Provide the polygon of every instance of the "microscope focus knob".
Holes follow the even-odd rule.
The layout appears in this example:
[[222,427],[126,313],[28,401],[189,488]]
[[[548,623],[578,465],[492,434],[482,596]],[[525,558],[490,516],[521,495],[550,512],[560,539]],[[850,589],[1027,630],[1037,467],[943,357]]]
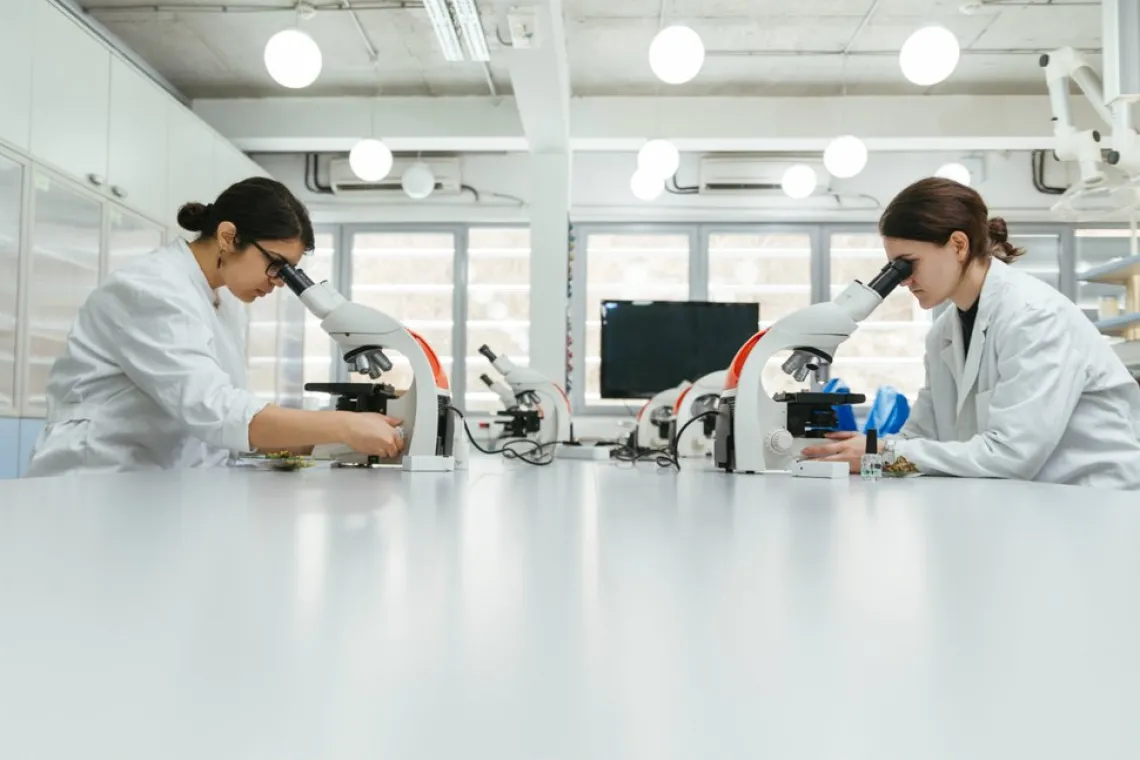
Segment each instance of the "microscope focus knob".
[[785,429],[780,429],[770,434],[767,443],[770,449],[777,454],[786,454],[790,452],[794,443],[794,439],[790,432]]

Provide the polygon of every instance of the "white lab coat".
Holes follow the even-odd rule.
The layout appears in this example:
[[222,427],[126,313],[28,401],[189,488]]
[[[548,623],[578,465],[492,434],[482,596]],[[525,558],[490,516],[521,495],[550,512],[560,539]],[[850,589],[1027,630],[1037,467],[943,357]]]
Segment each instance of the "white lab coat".
[[1120,489],[1140,489],[1140,387],[1083,312],[1051,286],[994,258],[984,281],[968,355],[964,355],[960,316],[952,306],[937,318],[926,340],[926,382],[895,445],[897,451],[924,472],[953,476],[1007,478]]
[[224,287],[219,292],[220,306],[214,307],[215,296],[186,242],[178,240],[113,272],[80,309],[69,335],[64,354],[54,363],[47,388],[48,421],[35,445],[28,476],[149,469],[173,469],[225,465],[232,453],[249,451],[248,427],[253,416],[267,405],[245,390],[245,310]]

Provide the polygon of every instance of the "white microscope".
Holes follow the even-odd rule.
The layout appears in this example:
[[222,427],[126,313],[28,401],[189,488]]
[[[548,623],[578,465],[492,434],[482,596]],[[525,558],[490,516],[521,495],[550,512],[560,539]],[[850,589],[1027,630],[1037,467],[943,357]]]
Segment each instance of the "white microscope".
[[688,381],[684,381],[676,386],[657,393],[640,409],[637,415],[635,432],[630,443],[635,450],[662,450],[671,445],[674,428],[674,408],[679,398],[691,385]]
[[455,469],[453,450],[456,434],[448,379],[435,353],[423,339],[390,316],[369,307],[348,301],[326,282],[315,284],[302,270],[285,265],[279,275],[312,314],[321,319],[321,328],[337,343],[350,367],[376,380],[393,366],[384,350],[394,350],[409,360],[413,374],[412,384],[402,395],[389,385],[370,383],[308,383],[305,389],[338,395],[337,410],[383,413],[401,419],[405,444],[400,458],[389,460],[360,454],[343,445],[317,447],[313,455],[318,458],[331,457],[337,464],[364,466],[399,463],[405,471],[450,471]]
[[837,425],[835,406],[866,401],[863,394],[810,392],[782,393],[771,396],[763,388],[763,371],[770,358],[780,351],[794,351],[781,367],[801,383],[810,372],[830,363],[838,348],[911,272],[912,263],[898,258],[884,266],[868,286],[857,280],[830,302],[817,303],[786,316],[752,338],[741,348],[728,370],[716,420],[714,457],[717,467],[733,473],[789,472],[805,447],[816,442]]
[[677,456],[687,458],[704,457],[713,452],[716,417],[710,415],[699,422],[687,424],[694,418],[703,413],[716,411],[727,378],[727,370],[720,370],[705,375],[682,391],[674,405],[671,437]]
[[505,427],[503,438],[515,440],[522,439],[533,441],[543,448],[536,454],[543,458],[558,455],[564,442],[570,441],[572,433],[570,403],[563,389],[537,371],[517,365],[504,355],[496,355],[486,344],[478,350],[503,377],[509,390],[485,375],[480,379],[499,395],[505,409],[498,413]]

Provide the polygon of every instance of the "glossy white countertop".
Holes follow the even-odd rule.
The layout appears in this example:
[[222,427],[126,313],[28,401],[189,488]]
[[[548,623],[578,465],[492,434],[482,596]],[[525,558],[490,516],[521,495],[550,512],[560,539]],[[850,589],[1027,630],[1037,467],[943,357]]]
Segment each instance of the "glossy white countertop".
[[680,474],[642,465],[563,462],[541,469],[479,458],[470,471],[447,474],[315,469],[294,473],[224,470],[3,482],[0,486],[0,759],[313,760],[796,759],[882,760],[1124,758],[1140,754],[1140,495],[1005,482],[923,478],[865,483],[726,474],[688,465]]

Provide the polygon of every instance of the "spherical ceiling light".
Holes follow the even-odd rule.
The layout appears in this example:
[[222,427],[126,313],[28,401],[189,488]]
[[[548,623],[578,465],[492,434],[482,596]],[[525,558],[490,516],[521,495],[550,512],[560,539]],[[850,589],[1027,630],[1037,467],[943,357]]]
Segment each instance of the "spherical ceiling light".
[[655,176],[640,169],[631,176],[630,186],[634,196],[643,201],[652,201],[661,195],[664,190],[664,179],[658,176]]
[[638,169],[651,175],[666,179],[675,175],[679,167],[680,158],[678,149],[669,141],[662,139],[649,140],[638,152]]
[[904,43],[899,54],[899,63],[903,74],[912,83],[921,86],[928,86],[936,84],[948,78],[955,69],[960,57],[960,50],[958,40],[952,32],[941,26],[933,25],[917,29]]
[[416,162],[409,166],[404,172],[401,178],[402,187],[405,193],[411,198],[418,200],[424,199],[431,195],[435,188],[435,177],[430,167],[425,162]]
[[794,199],[805,199],[815,191],[818,179],[814,169],[805,164],[794,164],[785,171],[782,180],[782,188],[785,194]]
[[968,168],[962,164],[957,162],[953,162],[942,165],[936,172],[936,176],[943,178],[952,180],[964,185],[969,186],[972,180],[971,174]]
[[825,150],[823,157],[825,167],[832,176],[839,178],[848,178],[853,177],[860,173],[866,165],[868,157],[868,151],[862,140],[852,135],[843,135],[832,140]]
[[322,70],[322,56],[319,46],[308,34],[298,29],[286,29],[273,35],[266,44],[264,51],[264,61],[267,71],[274,80],[285,87],[296,89],[308,87],[316,80]]
[[358,141],[351,150],[349,156],[350,167],[355,175],[362,180],[368,182],[374,182],[384,179],[391,170],[393,163],[393,158],[391,150],[379,140],[369,138]]
[[652,41],[649,51],[649,61],[651,69],[658,78],[669,84],[681,84],[692,80],[701,69],[705,56],[704,45],[699,35],[689,27],[677,25],[662,29]]

